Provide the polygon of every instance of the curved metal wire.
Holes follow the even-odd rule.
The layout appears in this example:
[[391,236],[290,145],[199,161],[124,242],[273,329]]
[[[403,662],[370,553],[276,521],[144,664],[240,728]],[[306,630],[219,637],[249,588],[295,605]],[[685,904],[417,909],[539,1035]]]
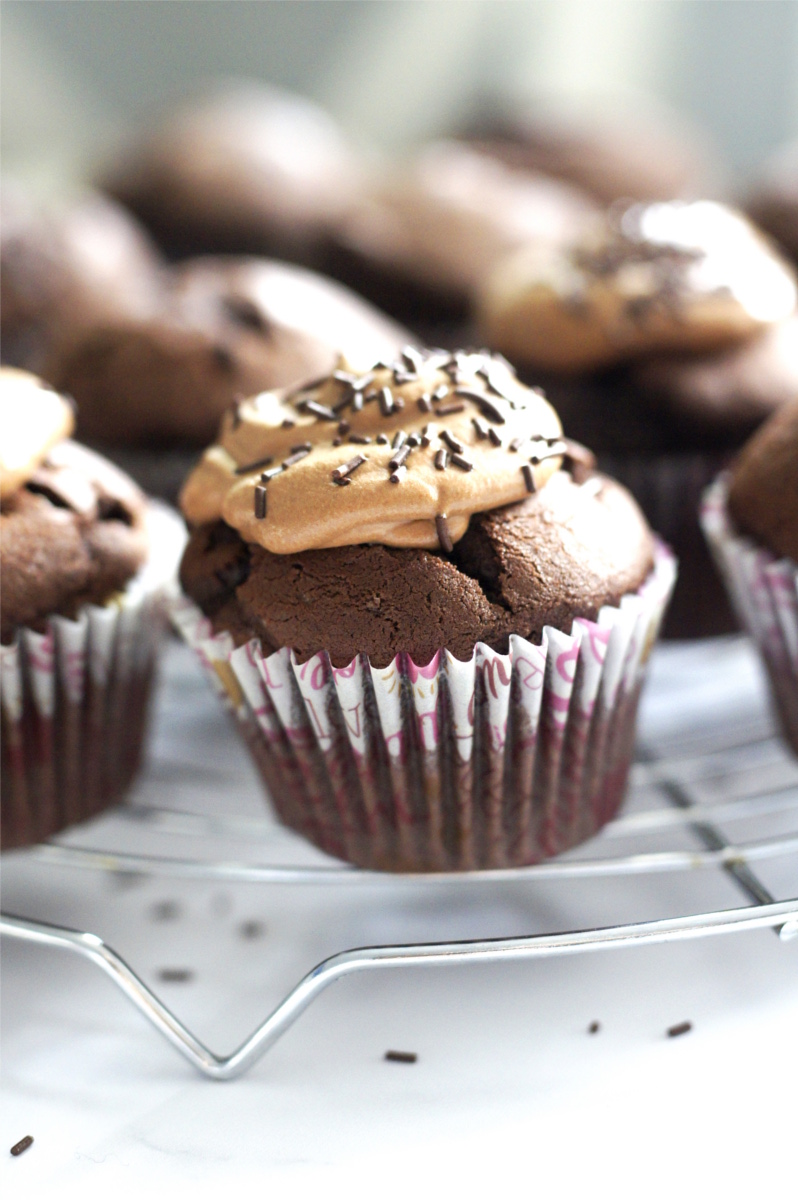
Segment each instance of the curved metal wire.
[[220,1057],[208,1048],[164,1005],[118,954],[95,935],[10,916],[0,917],[0,933],[21,940],[77,953],[103,970],[161,1034],[202,1074],[213,1080],[230,1080],[250,1069],[291,1026],[325,988],[337,980],[354,973],[381,968],[520,960],[636,945],[671,942],[746,929],[777,928],[783,941],[798,936],[798,900],[621,926],[555,934],[545,934],[503,939],[359,948],[334,955],[315,966],[232,1054]]

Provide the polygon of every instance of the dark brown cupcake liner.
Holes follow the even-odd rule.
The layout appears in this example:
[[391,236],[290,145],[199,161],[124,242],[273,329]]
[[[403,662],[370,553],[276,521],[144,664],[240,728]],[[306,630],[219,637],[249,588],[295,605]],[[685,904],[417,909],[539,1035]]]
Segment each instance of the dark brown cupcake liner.
[[121,798],[136,773],[143,747],[149,699],[159,643],[166,621],[167,595],[173,583],[183,537],[182,523],[169,511],[154,505],[149,515],[151,539],[150,561],[125,589],[104,606],[85,606],[74,620],[53,615],[42,630],[20,629],[12,644],[0,646],[0,738],[2,746],[2,849],[6,850],[40,841],[69,825],[85,820]]
[[739,631],[740,625],[701,529],[699,515],[703,492],[728,462],[729,453],[692,452],[686,453],[669,452],[649,455],[599,455],[599,468],[625,486],[634,496],[651,526],[673,550],[679,563],[679,574],[662,632],[664,638],[695,638],[721,635]]
[[753,638],[760,652],[770,680],[775,712],[784,736],[794,751],[798,754],[798,564],[786,558],[779,559],[769,551],[737,533],[727,509],[728,479],[723,475],[706,490],[701,511],[702,526],[726,583],[741,624]]
[[325,652],[301,664],[288,648],[264,657],[256,640],[236,649],[229,634],[214,634],[210,622],[184,597],[173,608],[173,622],[200,659],[223,702],[234,711],[281,820],[327,853],[369,869],[393,871],[459,871],[531,864],[583,841],[614,815],[622,799],[631,760],[637,704],[646,664],[675,581],[675,563],[669,551],[659,546],[653,573],[637,593],[624,597],[619,606],[602,608],[597,621],[575,620],[571,635],[546,627],[540,647],[514,635],[505,656],[480,643],[467,663],[443,649],[424,667],[400,653],[387,668],[374,668],[366,655],[359,655],[345,668],[334,668]]

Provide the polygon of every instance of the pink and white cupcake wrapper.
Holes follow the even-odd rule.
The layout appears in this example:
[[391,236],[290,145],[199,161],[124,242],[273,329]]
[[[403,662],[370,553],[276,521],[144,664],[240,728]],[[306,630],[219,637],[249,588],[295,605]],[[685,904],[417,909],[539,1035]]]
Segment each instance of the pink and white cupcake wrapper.
[[22,628],[12,644],[0,646],[0,715],[3,767],[2,849],[35,842],[100,810],[119,797],[136,771],[143,743],[148,699],[158,644],[165,625],[169,594],[174,599],[176,570],[185,536],[181,520],[162,505],[153,505],[149,514],[151,552],[147,563],[120,594],[103,606],[86,605],[74,620],[59,616],[50,617],[43,632]]
[[471,659],[463,663],[444,648],[424,667],[400,653],[386,668],[375,668],[364,653],[342,668],[333,667],[326,651],[301,664],[289,648],[264,656],[256,639],[236,649],[229,634],[214,634],[210,621],[184,596],[173,606],[173,622],[197,654],[220,697],[238,718],[281,820],[332,855],[369,868],[399,871],[465,870],[532,863],[586,839],[615,813],[623,795],[632,751],[637,703],[646,664],[676,578],[675,561],[667,548],[659,546],[654,571],[640,590],[601,610],[596,621],[576,619],[569,635],[547,626],[540,646],[513,635],[506,655],[479,642]]
[[786,738],[798,753],[798,564],[787,558],[779,559],[772,553],[736,531],[728,511],[728,477],[722,474],[704,493],[701,512],[702,527],[725,581],[741,623],[755,641],[766,665],[773,689],[776,711]]

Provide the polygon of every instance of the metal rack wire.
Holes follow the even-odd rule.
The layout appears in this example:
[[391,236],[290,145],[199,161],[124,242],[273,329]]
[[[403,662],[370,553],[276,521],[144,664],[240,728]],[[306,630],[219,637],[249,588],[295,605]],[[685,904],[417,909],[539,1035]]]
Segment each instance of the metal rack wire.
[[[703,741],[679,756],[660,757],[640,747],[632,778],[632,810],[636,790],[656,798],[655,806],[618,817],[584,850],[534,867],[453,875],[424,875],[424,883],[445,888],[453,884],[478,886],[493,882],[546,881],[708,870],[723,871],[750,902],[743,907],[636,923],[516,937],[346,949],[318,963],[230,1056],[218,1056],[192,1033],[112,948],[95,935],[6,914],[0,920],[0,931],[10,937],[76,953],[104,971],[158,1031],[205,1076],[219,1080],[238,1077],[256,1063],[330,983],[354,973],[390,967],[431,966],[526,959],[688,939],[771,927],[783,942],[798,936],[798,896],[777,900],[756,872],[767,860],[786,859],[798,869],[798,765],[787,762],[767,725],[732,728],[721,740]],[[39,861],[78,868],[197,880],[347,887],[384,880],[413,888],[418,876],[382,876],[338,864],[288,865],[240,861],[203,861],[200,856],[177,858],[68,845],[55,840],[33,851]],[[143,823],[151,830],[187,835],[205,846],[209,835],[245,839],[249,846],[267,830],[266,822],[251,818],[222,817],[141,805],[117,810],[127,828]],[[697,844],[695,849],[670,848],[623,854],[623,840],[634,835],[688,830]],[[718,826],[775,816],[791,830],[756,840],[730,841]],[[722,798],[706,804],[699,793],[708,786],[722,789]],[[737,761],[744,751],[748,766]]]

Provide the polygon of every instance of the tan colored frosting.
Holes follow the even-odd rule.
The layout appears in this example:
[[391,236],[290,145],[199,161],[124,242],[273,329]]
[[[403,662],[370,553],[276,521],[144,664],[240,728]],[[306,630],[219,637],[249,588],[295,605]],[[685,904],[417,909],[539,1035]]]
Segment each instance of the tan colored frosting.
[[[559,418],[540,393],[522,385],[503,359],[475,353],[407,349],[397,364],[378,364],[364,376],[352,376],[343,360],[334,374],[298,390],[262,393],[224,417],[218,443],[208,449],[184,487],[180,503],[189,522],[198,525],[222,518],[246,539],[278,554],[373,542],[391,546],[436,549],[464,536],[470,515],[519,501],[532,490],[539,490],[560,464],[568,448],[562,441]],[[396,467],[407,445],[391,445],[403,436],[411,442],[404,463]]]
[[610,212],[569,245],[533,244],[504,262],[489,280],[480,302],[482,330],[489,342],[515,360],[562,371],[592,369],[654,350],[708,350],[743,339],[792,313],[798,297],[794,272],[743,215],[713,201],[640,204]]
[[0,499],[10,495],[33,476],[54,445],[71,435],[74,425],[74,416],[70,404],[34,375],[19,369],[4,367],[0,369]]

